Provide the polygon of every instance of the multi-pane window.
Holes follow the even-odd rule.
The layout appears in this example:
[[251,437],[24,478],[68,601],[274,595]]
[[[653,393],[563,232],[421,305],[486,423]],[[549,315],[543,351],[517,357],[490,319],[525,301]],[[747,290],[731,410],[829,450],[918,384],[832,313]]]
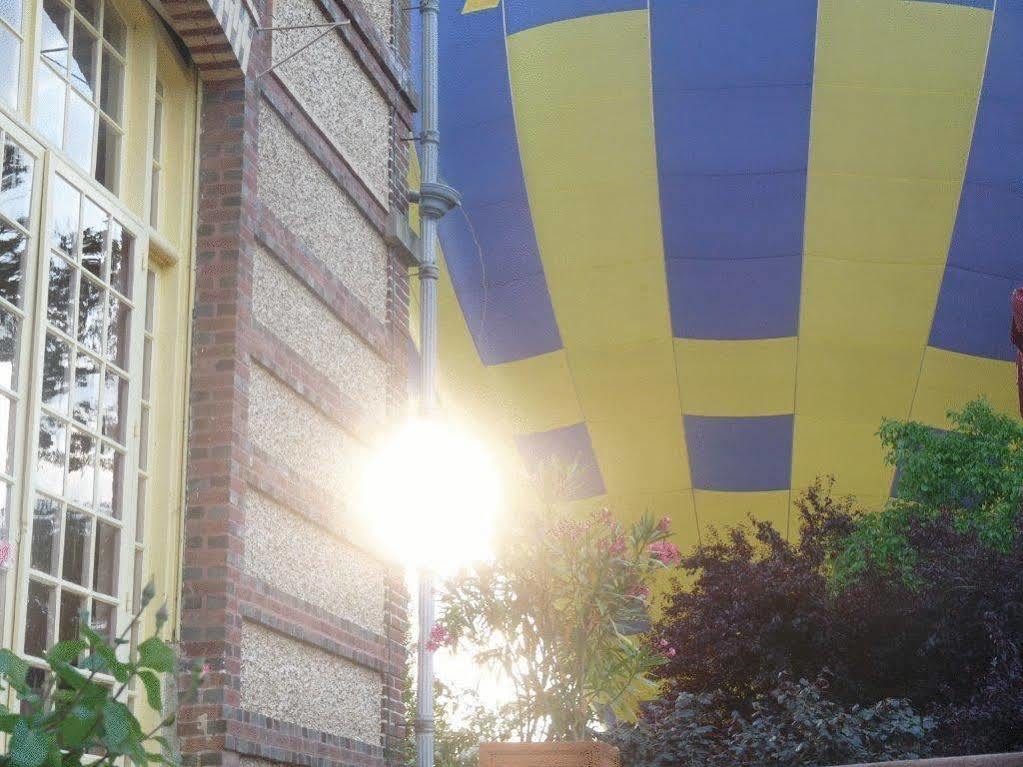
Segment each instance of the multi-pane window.
[[22,0],[0,0],[0,101],[13,109],[18,105],[19,85],[21,70],[20,61],[23,41],[22,36],[24,7]]
[[146,273],[147,283],[143,341],[143,354],[141,374],[141,393],[139,437],[137,499],[135,516],[134,565],[134,579],[132,595],[133,610],[138,606],[143,585],[145,528],[150,474],[149,458],[152,446],[152,433],[151,426],[153,393],[152,388],[152,369],[155,340],[154,336],[156,305],[156,272],[150,268]]
[[157,79],[154,103],[154,115],[153,144],[151,165],[152,169],[151,188],[150,225],[155,228],[159,226],[160,185],[163,165],[163,154],[162,150],[163,136],[164,90],[162,83]]
[[0,537],[7,542],[13,532],[11,523],[13,490],[19,473],[19,467],[15,465],[17,423],[25,397],[27,373],[20,362],[25,338],[31,338],[32,331],[26,315],[26,275],[29,265],[27,261],[32,250],[35,221],[32,215],[32,196],[37,164],[26,150],[4,131],[0,131],[0,141],[4,148],[3,173],[0,182]]
[[132,377],[129,361],[130,331],[136,289],[143,292],[146,285],[134,286],[135,238],[114,214],[59,173],[51,180],[51,224],[46,251],[47,267],[38,431],[34,457],[34,501],[32,505],[31,546],[23,648],[26,655],[40,657],[53,642],[77,636],[83,610],[97,629],[112,635],[116,631],[118,606],[123,603],[122,548],[132,527],[126,513],[135,504],[126,504],[128,471],[128,400]]
[[123,106],[126,36],[126,25],[109,0],[74,0],[73,6],[61,0],[42,0],[42,39],[37,77],[35,122],[38,129],[51,141],[65,151],[76,164],[116,194],[123,138]]

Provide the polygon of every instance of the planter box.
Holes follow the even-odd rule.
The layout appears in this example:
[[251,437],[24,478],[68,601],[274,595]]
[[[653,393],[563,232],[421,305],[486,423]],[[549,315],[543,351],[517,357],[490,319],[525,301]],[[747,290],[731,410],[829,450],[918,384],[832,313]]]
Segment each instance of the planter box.
[[490,743],[481,745],[479,751],[479,767],[620,767],[618,748],[605,743],[589,742],[571,742],[569,743]]

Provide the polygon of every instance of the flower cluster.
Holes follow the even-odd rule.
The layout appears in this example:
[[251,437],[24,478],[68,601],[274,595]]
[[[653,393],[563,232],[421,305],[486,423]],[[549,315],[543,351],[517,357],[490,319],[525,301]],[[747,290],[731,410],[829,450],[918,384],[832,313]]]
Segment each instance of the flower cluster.
[[645,600],[649,598],[651,594],[651,589],[647,586],[643,584],[636,584],[629,590],[628,595],[638,599]]
[[426,646],[427,651],[434,652],[442,647],[449,645],[453,641],[448,629],[442,624],[436,623],[430,628],[429,637]]
[[677,649],[666,640],[662,638],[657,643],[658,650],[664,655],[669,658],[673,658],[677,655]]
[[677,546],[669,541],[657,541],[649,545],[648,550],[651,555],[660,561],[665,565],[670,567],[677,566],[681,561],[681,552]]

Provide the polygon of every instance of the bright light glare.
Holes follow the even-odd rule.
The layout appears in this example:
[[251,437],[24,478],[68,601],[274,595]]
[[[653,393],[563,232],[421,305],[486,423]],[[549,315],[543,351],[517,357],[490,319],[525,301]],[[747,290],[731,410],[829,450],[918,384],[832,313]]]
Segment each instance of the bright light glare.
[[436,572],[449,573],[470,562],[487,559],[501,493],[498,473],[489,453],[484,446],[450,424],[438,419],[417,418],[409,421],[386,439],[369,461],[360,495],[360,510],[374,543],[391,559],[412,565],[429,567]]

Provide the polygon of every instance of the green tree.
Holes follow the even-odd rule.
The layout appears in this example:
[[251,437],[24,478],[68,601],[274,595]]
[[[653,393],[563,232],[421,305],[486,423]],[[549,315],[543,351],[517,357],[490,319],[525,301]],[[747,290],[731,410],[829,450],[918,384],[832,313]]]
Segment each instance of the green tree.
[[899,470],[896,494],[880,513],[864,516],[835,559],[835,576],[839,586],[849,583],[874,567],[900,575],[908,583],[915,582],[918,553],[909,541],[908,531],[913,524],[936,519],[937,515],[950,514],[957,531],[975,532],[986,545],[1006,552],[1018,534],[1020,514],[1023,509],[1023,423],[994,411],[985,399],[977,399],[958,412],[949,412],[952,429],[940,431],[916,422],[885,420],[878,431],[888,462]]

